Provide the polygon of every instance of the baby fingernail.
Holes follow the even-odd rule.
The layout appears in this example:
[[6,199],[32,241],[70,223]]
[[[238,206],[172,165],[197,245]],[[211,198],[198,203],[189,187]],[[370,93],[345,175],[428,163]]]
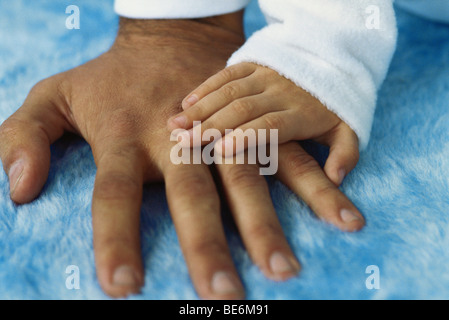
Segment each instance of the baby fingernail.
[[200,100],[198,98],[196,95],[192,95],[188,97],[185,101],[184,107],[188,107],[193,105]]
[[243,289],[239,283],[238,279],[228,272],[224,272],[220,271],[215,273],[212,279],[211,285],[212,289],[215,294],[224,295],[234,294],[243,295]]
[[174,122],[178,127],[183,128],[186,126],[187,122],[187,118],[184,116],[180,116],[175,118],[172,120],[173,124]]
[[127,266],[119,266],[115,271],[113,275],[113,284],[119,286],[132,286],[134,287],[139,286],[139,282],[135,273],[131,267]]
[[342,209],[340,213],[341,218],[345,223],[349,223],[355,221],[361,221],[362,219],[357,215],[353,212],[347,209]]
[[23,175],[24,169],[24,165],[22,160],[18,160],[11,166],[8,175],[10,183],[10,192],[11,196],[13,195]]
[[291,276],[297,273],[298,272],[298,268],[287,258],[281,253],[280,252],[276,252],[271,255],[270,260],[270,267],[273,273],[280,276]]

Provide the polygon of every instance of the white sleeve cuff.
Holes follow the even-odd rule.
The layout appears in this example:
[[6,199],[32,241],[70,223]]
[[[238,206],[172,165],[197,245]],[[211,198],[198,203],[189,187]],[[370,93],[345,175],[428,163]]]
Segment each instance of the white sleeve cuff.
[[[360,149],[364,149],[369,141],[377,97],[377,92],[385,77],[395,48],[397,32],[395,17],[391,0],[277,0],[276,4],[271,0],[260,0],[262,10],[265,14],[269,25],[251,36],[243,46],[228,60],[228,66],[244,62],[251,62],[271,68],[311,94],[352,128],[359,138]],[[365,26],[368,15],[365,10],[372,2],[380,8],[382,21],[379,29],[370,29]]]
[[376,89],[372,81],[364,81],[338,69],[328,63],[305,51],[301,53],[286,46],[280,46],[275,40],[256,33],[241,50],[235,53],[228,62],[228,66],[242,62],[251,62],[268,67],[276,71],[282,76],[290,80],[311,94],[330,110],[351,127],[358,136],[361,149],[365,148],[369,141],[371,124],[372,123],[376,97]]
[[226,14],[238,11],[247,6],[250,0],[115,0],[115,11],[118,15],[129,18],[138,19],[179,19],[200,18]]

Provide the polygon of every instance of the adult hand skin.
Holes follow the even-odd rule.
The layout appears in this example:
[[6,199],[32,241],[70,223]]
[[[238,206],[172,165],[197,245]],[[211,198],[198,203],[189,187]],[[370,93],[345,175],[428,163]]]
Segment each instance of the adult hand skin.
[[[30,92],[22,107],[3,123],[0,129],[0,156],[9,179],[12,200],[20,204],[32,201],[39,193],[47,178],[50,164],[50,145],[66,132],[76,133],[84,138],[91,146],[97,170],[92,203],[93,237],[97,275],[102,289],[112,297],[120,297],[135,293],[143,286],[144,272],[141,256],[139,233],[139,221],[143,183],[165,181],[169,207],[192,280],[199,296],[206,299],[223,299],[244,298],[244,291],[232,261],[226,241],[219,212],[219,197],[209,168],[204,165],[173,165],[170,160],[170,133],[166,127],[167,119],[181,111],[181,100],[195,87],[224,67],[228,58],[244,41],[242,29],[242,12],[219,17],[193,20],[134,20],[122,19],[117,39],[109,51],[84,65],[41,81]],[[253,260],[269,278],[283,280],[296,274],[300,267],[286,241],[270,200],[267,185],[255,166],[243,165],[223,165],[217,167],[232,211],[244,242]],[[296,144],[288,144],[279,148],[279,177],[310,205],[319,216],[345,230],[357,230],[363,226],[363,220],[357,210],[326,176],[316,162]],[[340,216],[342,209],[353,213],[356,218],[345,221]]]

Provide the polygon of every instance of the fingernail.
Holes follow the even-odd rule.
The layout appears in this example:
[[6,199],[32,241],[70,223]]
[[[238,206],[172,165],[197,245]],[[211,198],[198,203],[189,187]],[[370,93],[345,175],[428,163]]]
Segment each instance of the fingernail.
[[13,195],[23,175],[24,169],[23,161],[22,160],[18,160],[11,166],[8,175],[10,183],[10,192],[11,196]]
[[297,273],[298,272],[298,268],[288,259],[281,253],[280,252],[276,252],[271,255],[270,260],[270,265],[272,272],[276,274],[277,275],[284,276],[293,275]]
[[243,289],[237,279],[229,273],[220,271],[215,273],[212,279],[211,287],[214,293],[220,295],[227,295],[234,294],[243,295]]
[[193,105],[199,101],[198,97],[196,95],[192,95],[188,97],[185,101],[184,108],[188,107]]
[[172,122],[176,124],[177,126],[181,128],[185,128],[185,127],[187,123],[187,118],[184,116],[180,116],[178,117],[177,117],[173,119],[172,118]]
[[119,266],[115,271],[113,275],[113,285],[122,286],[135,286],[133,287],[139,286],[139,282],[137,278],[135,273],[131,267],[127,266]]
[[361,218],[353,212],[347,209],[342,209],[340,213],[341,218],[345,223],[349,223],[355,221],[361,221]]
[[338,184],[341,185],[346,175],[346,171],[344,169],[340,169],[338,172],[339,178]]

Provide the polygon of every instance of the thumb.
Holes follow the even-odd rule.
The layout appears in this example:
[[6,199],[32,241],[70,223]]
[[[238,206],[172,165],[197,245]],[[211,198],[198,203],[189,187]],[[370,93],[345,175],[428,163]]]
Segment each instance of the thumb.
[[50,165],[50,145],[62,135],[67,122],[51,97],[58,96],[51,85],[49,80],[45,80],[34,87],[21,108],[3,123],[0,128],[0,157],[5,171],[9,178],[11,199],[17,203],[21,204],[29,202],[38,195],[47,179]]
[[358,138],[354,131],[347,125],[343,122],[342,122],[330,132],[324,141],[330,148],[329,155],[324,167],[324,170],[329,179],[337,186],[341,185],[345,177],[354,169],[358,162],[359,158],[359,147]]

